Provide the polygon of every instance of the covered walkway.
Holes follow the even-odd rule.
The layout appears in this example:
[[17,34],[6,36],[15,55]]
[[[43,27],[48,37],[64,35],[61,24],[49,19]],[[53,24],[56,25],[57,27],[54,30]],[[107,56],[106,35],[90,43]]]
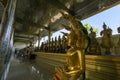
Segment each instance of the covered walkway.
[[[53,80],[54,75],[56,66],[60,66],[64,64],[66,64],[66,55],[64,54],[57,54],[42,52],[36,52],[37,56],[35,60],[35,62],[31,63],[27,61],[20,61],[20,60],[13,57],[10,59],[11,54],[12,54],[17,47],[15,46],[20,46],[21,44],[25,44],[26,46],[30,45],[30,47],[34,45],[34,41],[35,43],[38,39],[38,48],[40,48],[40,41],[42,37],[48,36],[49,47],[47,48],[50,48],[51,34],[59,30],[63,29],[62,25],[60,24],[66,23],[68,26],[67,22],[69,21],[65,21],[62,15],[61,16],[59,15],[61,11],[62,10],[73,16],[77,19],[83,20],[91,16],[107,9],[116,5],[120,3],[120,0],[51,0],[0,0],[0,80]],[[91,55],[87,55],[85,60],[86,68],[86,73],[84,76],[90,80],[120,80],[120,56],[106,56],[102,55],[102,56]],[[9,72],[8,73],[9,62],[10,62],[10,67]],[[60,17],[55,18],[57,14]],[[7,79],[6,79],[6,75],[8,71]]]
[[42,75],[39,75],[39,71],[36,70],[32,65],[32,64],[26,61],[27,62],[23,61],[19,60],[20,59],[12,58],[11,61],[10,68],[7,79],[8,80],[45,80],[43,79],[42,79]]
[[[9,74],[8,72],[7,80],[54,80],[53,77],[54,76],[55,68],[56,66],[60,66],[65,64],[66,55],[64,54],[47,53],[41,52],[36,52],[34,53],[38,55],[37,56],[35,60],[31,63],[28,61],[20,61],[20,60],[15,58],[12,56],[11,60],[10,65]],[[96,55],[87,55],[85,56],[86,60],[86,80],[120,80],[120,76],[119,78],[120,72],[120,61],[119,56],[108,56],[102,55],[104,56]]]

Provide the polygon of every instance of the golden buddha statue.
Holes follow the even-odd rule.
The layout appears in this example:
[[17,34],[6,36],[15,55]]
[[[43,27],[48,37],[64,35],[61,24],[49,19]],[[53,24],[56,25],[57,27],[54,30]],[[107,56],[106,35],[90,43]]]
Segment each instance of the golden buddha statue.
[[94,32],[92,26],[90,29],[90,34],[89,35],[91,39],[91,42],[88,49],[89,51],[88,50],[89,54],[95,54],[93,55],[97,54],[101,54],[101,51],[100,46],[96,38],[96,33]]
[[55,37],[55,46],[54,44],[55,48],[54,52],[57,52],[57,37]]
[[102,41],[101,46],[106,49],[105,54],[110,54],[111,52],[110,53],[110,48],[112,48],[114,44],[113,43],[112,39],[111,38],[112,33],[112,29],[108,28],[107,27],[105,23],[103,25],[103,29],[105,29],[101,31],[100,34],[102,37]]
[[[119,39],[117,44],[120,46],[120,36],[119,34]],[[120,33],[120,27],[117,28],[118,33]]]
[[[81,23],[79,23],[79,21],[72,16],[68,14],[63,14],[65,13],[61,12],[65,19],[67,19],[69,22],[70,20],[70,22],[72,26],[68,28],[66,28],[70,30],[70,34],[67,34],[68,42],[68,46],[72,47],[68,50],[67,54],[66,65],[61,68],[60,67],[56,68],[56,72],[60,74],[59,80],[77,80],[80,76],[81,74],[85,72],[85,54],[84,52],[88,45],[88,42],[86,34],[84,33],[84,29],[85,29]],[[69,26],[66,26],[64,25],[65,28]]]

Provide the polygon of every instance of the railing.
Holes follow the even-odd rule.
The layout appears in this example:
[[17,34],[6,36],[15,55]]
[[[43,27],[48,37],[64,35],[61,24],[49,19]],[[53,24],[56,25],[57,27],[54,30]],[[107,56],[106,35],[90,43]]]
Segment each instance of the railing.
[[[86,78],[90,80],[120,80],[120,56],[104,56],[90,55],[86,55]],[[45,80],[47,80],[53,78],[54,74],[55,65],[56,66],[57,66],[65,64],[66,56],[65,54],[61,54],[49,53],[39,52],[34,53],[37,54],[36,62],[34,63],[33,64],[34,67],[39,70],[40,74],[41,75],[42,75]]]

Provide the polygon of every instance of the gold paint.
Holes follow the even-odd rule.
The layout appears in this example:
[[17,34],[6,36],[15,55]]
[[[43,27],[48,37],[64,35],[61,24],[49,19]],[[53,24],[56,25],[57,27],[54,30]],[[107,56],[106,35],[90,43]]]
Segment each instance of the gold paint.
[[90,29],[90,34],[89,35],[91,39],[91,42],[88,49],[89,51],[88,50],[89,54],[101,54],[101,49],[99,44],[96,38],[96,33],[94,32],[92,26]]
[[112,33],[112,29],[108,28],[110,27],[107,28],[107,26],[104,22],[103,27],[103,29],[100,33],[100,34],[102,37],[102,39],[101,46],[106,49],[105,53],[108,54],[110,54],[110,47],[111,49],[114,45],[114,44],[111,38]]
[[[119,39],[117,44],[120,46],[120,34],[119,35]],[[118,33],[120,33],[120,28],[119,26],[117,29]]]
[[[80,76],[81,74],[85,72],[85,55],[84,51],[87,47],[88,45],[88,41],[85,34],[84,34],[83,30],[83,26],[79,24],[78,20],[73,17],[73,16],[66,14],[65,14],[62,12],[61,12],[65,19],[68,19],[66,20],[70,21],[71,25],[72,25],[70,29],[69,27],[70,31],[70,34],[67,35],[68,39],[68,46],[72,47],[68,50],[67,55],[66,64],[65,66],[61,68],[62,67],[57,67],[56,74],[57,72],[60,73],[61,71],[62,75],[62,76],[59,75],[60,80],[69,80],[69,79],[73,80],[77,80]],[[64,26],[66,27],[65,24]]]

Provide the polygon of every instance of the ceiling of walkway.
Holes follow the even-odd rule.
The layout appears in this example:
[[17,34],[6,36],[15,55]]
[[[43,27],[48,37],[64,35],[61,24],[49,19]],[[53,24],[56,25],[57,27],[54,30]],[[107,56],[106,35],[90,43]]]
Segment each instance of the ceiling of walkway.
[[32,41],[30,40],[34,40],[37,36],[41,36],[42,37],[48,35],[48,31],[51,31],[53,33],[63,28],[61,25],[61,23],[66,23],[66,22],[61,16],[60,11],[63,10],[74,16],[79,19],[82,20],[96,14],[100,12],[116,5],[120,3],[120,0],[17,0],[16,10],[15,17],[15,34],[14,41],[17,42],[27,42],[25,43]]

